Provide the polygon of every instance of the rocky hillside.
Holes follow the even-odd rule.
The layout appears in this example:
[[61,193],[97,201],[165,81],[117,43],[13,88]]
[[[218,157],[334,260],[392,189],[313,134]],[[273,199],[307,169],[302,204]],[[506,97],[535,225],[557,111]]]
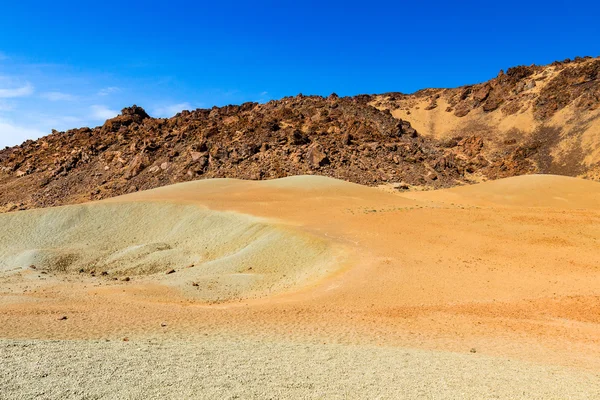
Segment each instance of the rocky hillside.
[[545,66],[519,66],[503,71],[488,82],[451,89],[427,89],[408,95],[393,93],[375,96],[371,104],[379,109],[391,111],[395,117],[409,120],[422,136],[438,139],[448,144],[458,137],[476,137],[483,143],[482,154],[487,159],[525,152],[525,157],[533,162],[531,171],[600,179],[600,58],[579,57]]
[[582,58],[545,66],[515,67],[485,83],[453,89],[427,89],[408,96],[398,93],[340,98],[334,94],[326,98],[300,95],[262,104],[254,103],[182,112],[169,119],[154,119],[138,106],[123,109],[120,115],[99,127],[56,132],[44,138],[0,151],[0,211],[42,207],[95,200],[183,181],[221,177],[252,179],[269,179],[300,174],[319,174],[368,185],[391,183],[403,189],[412,185],[431,188],[447,187],[482,180],[539,172],[550,172],[594,178],[600,175],[600,127],[598,123],[600,96],[600,59]]

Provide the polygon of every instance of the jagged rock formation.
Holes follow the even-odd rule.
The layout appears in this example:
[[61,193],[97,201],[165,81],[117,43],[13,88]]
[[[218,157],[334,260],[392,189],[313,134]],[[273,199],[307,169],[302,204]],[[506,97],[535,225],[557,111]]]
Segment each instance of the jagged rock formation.
[[536,172],[552,172],[593,178],[600,175],[599,83],[600,59],[583,58],[545,66],[515,67],[485,83],[453,89],[426,89],[411,95],[392,93],[375,96],[338,97],[296,96],[261,104],[254,103],[182,112],[170,119],[154,119],[138,106],[124,109],[121,114],[99,127],[56,132],[42,139],[0,151],[0,211],[59,205],[99,199],[188,180],[222,177],[250,179],[268,179],[300,174],[320,174],[363,184],[400,183],[435,188]]

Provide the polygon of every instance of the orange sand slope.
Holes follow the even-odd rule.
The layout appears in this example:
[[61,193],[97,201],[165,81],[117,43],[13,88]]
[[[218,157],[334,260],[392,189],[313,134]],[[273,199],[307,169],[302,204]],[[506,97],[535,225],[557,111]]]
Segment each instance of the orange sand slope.
[[570,177],[551,175],[526,175],[493,181],[471,186],[457,187],[451,189],[417,193],[407,193],[407,197],[424,200],[429,200],[483,206],[512,207],[546,207],[562,209],[587,209],[596,210],[600,209],[600,198],[599,183]]
[[[138,215],[140,227],[125,248],[148,245],[135,240],[149,240],[139,230],[157,229],[150,220],[169,225],[170,233],[161,238],[182,261],[168,266],[176,271],[168,276],[160,266],[137,269],[129,282],[121,281],[128,268],[115,266],[107,275],[79,273],[69,266],[42,271],[46,266],[7,265],[7,255],[0,273],[0,337],[11,338],[131,338],[158,335],[239,335],[352,343],[370,343],[466,352],[473,348],[484,354],[598,369],[600,357],[600,250],[600,183],[555,176],[525,176],[437,192],[395,194],[317,176],[301,176],[271,181],[255,182],[224,179],[186,183],[107,200],[86,207],[156,207]],[[163,215],[160,207],[197,207],[207,212],[237,216],[221,229],[231,229],[250,218],[272,234],[261,248],[251,241],[210,257],[199,253],[193,266],[188,265],[191,237],[215,234],[220,228],[208,225],[183,231],[170,220],[178,218],[171,212]],[[80,232],[97,231],[95,211],[70,214],[70,226],[83,226]],[[21,232],[21,246],[9,260],[24,260],[16,255],[35,250],[40,238],[27,242],[34,233]],[[8,218],[29,220],[53,209],[0,216],[0,224]],[[268,252],[275,246],[282,263],[267,264],[259,252]],[[144,253],[139,257],[156,262],[164,260]],[[278,237],[289,240],[285,246],[278,245]],[[288,267],[294,258],[301,261],[293,268]],[[255,251],[246,258],[245,247]],[[282,257],[288,248],[293,258]],[[85,254],[86,245],[77,249]],[[261,282],[257,287],[246,282]]]

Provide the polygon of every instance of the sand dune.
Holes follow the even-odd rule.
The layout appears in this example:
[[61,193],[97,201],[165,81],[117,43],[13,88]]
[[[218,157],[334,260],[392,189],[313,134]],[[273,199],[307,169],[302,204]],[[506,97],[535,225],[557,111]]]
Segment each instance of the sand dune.
[[[321,177],[302,176],[263,182],[224,179],[193,182],[141,192],[88,205],[1,215],[0,222],[9,228],[0,234],[0,338],[122,340],[141,343],[150,340],[247,340],[256,345],[256,354],[268,354],[264,347],[281,340],[298,344],[336,344],[355,355],[370,346],[398,349],[409,348],[425,352],[419,368],[435,374],[424,365],[445,356],[456,360],[436,369],[439,381],[453,376],[453,365],[464,365],[467,371],[482,368],[481,360],[519,360],[511,373],[506,366],[488,369],[496,382],[507,382],[514,376],[523,377],[519,392],[493,392],[502,398],[560,398],[597,393],[600,386],[600,318],[595,311],[600,305],[600,286],[598,240],[600,236],[600,183],[553,176],[525,176],[442,191],[396,194]],[[579,385],[577,393],[555,386],[545,395],[533,382],[546,382],[531,365],[559,368],[565,382]],[[492,392],[484,387],[463,396],[454,388],[437,395],[448,397],[481,397]],[[275,386],[282,396],[294,394],[284,378],[277,378]],[[108,277],[77,273],[79,268],[109,271]],[[63,269],[55,253],[76,254]],[[36,262],[46,271],[14,268]],[[382,398],[394,398],[401,391],[378,392]],[[134,278],[128,282],[111,280],[127,274]],[[374,377],[353,377],[374,385]],[[397,351],[392,364],[400,362],[402,352]],[[174,274],[164,275],[167,268],[177,269]]]
[[414,199],[438,201],[483,206],[518,207],[540,207],[578,209],[600,209],[600,183],[571,177],[552,175],[526,175],[482,183],[477,185],[457,187],[450,189],[427,192],[413,193],[407,193],[406,197]]
[[[5,229],[0,232],[0,272],[15,273],[29,270],[31,265],[38,271],[66,274],[98,274],[117,279],[127,277],[152,277],[166,284],[185,287],[195,282],[197,290],[190,292],[201,299],[224,301],[277,293],[281,290],[317,280],[325,274],[334,272],[334,250],[326,241],[270,223],[265,220],[237,213],[212,211],[196,206],[146,202],[137,202],[125,204],[103,203],[78,206],[69,206],[46,210],[38,210],[0,215],[0,223]],[[178,274],[164,274],[175,269]]]

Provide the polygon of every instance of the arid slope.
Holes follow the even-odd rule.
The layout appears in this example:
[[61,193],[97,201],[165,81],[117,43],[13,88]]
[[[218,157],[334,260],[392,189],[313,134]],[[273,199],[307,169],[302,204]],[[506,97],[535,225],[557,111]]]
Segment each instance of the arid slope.
[[600,59],[587,57],[553,63],[547,66],[520,66],[500,72],[498,76],[486,82],[453,89],[426,89],[411,95],[394,93],[375,96],[371,104],[382,110],[390,110],[395,117],[407,120],[422,136],[438,139],[451,150],[466,139],[488,160],[500,158],[505,159],[495,177],[505,177],[521,174],[511,169],[517,167],[532,173],[547,173],[583,177],[598,180],[600,175]]

